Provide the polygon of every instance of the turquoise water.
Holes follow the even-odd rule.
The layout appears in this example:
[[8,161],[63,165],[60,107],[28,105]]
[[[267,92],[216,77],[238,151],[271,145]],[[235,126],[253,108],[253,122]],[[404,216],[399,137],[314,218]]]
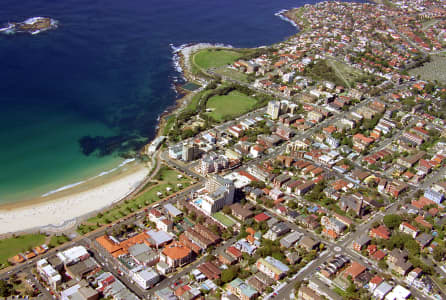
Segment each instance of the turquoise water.
[[223,43],[239,47],[252,47],[276,43],[295,33],[296,29],[273,14],[279,10],[316,2],[315,0],[229,0],[225,1],[183,0],[61,0],[2,0],[0,12],[0,25],[9,21],[21,21],[34,16],[48,16],[60,22],[58,29],[33,36],[25,34],[9,36],[0,34],[0,203],[13,202],[40,196],[50,191],[87,179],[112,168],[122,161],[117,154],[136,149],[153,138],[159,115],[175,102],[177,96],[172,88],[173,83],[181,80],[172,60],[172,47],[193,42]]
[[[113,131],[100,122],[95,122],[81,117],[77,114],[59,114],[60,109],[53,107],[46,108],[38,107],[31,107],[21,108],[17,106],[10,106],[1,113],[3,117],[0,121],[0,128],[9,128],[0,132],[0,140],[2,141],[0,183],[0,194],[2,203],[33,198],[66,185],[72,184],[94,176],[100,172],[109,170],[120,163],[122,159],[115,155],[111,155],[102,157],[82,155],[79,149],[78,140],[80,136],[92,134],[108,136],[113,135]],[[15,114],[22,111],[21,115]]]

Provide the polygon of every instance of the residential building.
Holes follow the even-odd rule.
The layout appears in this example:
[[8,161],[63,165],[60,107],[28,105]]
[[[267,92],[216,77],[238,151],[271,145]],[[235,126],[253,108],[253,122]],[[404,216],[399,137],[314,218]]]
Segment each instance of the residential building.
[[382,299],[394,288],[390,284],[384,281],[385,282],[383,282],[377,286],[373,292],[373,296],[377,299]]
[[399,227],[399,230],[407,234],[408,234],[414,238],[416,238],[418,231],[416,227],[406,222],[402,222]]
[[186,162],[189,162],[194,160],[198,154],[198,146],[194,143],[187,143],[182,146],[182,160]]
[[161,253],[160,257],[160,261],[166,262],[169,266],[174,267],[178,267],[182,266],[191,262],[193,258],[193,254],[190,248],[189,248],[178,242],[175,241],[165,247]]
[[278,119],[279,116],[281,112],[281,105],[280,101],[270,101],[268,104],[267,110],[267,114],[270,115],[271,119],[275,120]]
[[253,212],[250,210],[245,208],[239,203],[235,203],[230,206],[232,214],[232,215],[241,220],[244,221],[253,216]]
[[214,175],[206,181],[205,188],[208,194],[202,197],[201,208],[209,215],[218,211],[222,209],[226,205],[230,205],[233,203],[235,191],[235,187],[233,182],[218,175]]
[[232,292],[234,294],[241,300],[248,300],[255,299],[258,294],[256,290],[252,287],[239,278],[236,278],[228,284],[228,290]]
[[300,300],[323,300],[324,298],[318,294],[318,293],[306,286],[301,286],[298,292],[297,299]]
[[353,249],[359,252],[363,250],[371,241],[371,239],[366,235],[360,235],[355,241],[354,239],[353,245]]
[[157,283],[159,282],[160,278],[160,276],[154,269],[150,268],[144,268],[143,266],[139,266],[129,271],[131,277],[135,282],[137,284],[142,288],[144,289],[148,289],[152,287]]
[[263,273],[270,277],[270,278],[275,280],[279,280],[286,276],[289,270],[289,268],[284,264],[278,260],[272,257],[269,256],[265,258],[259,258],[257,261],[256,265],[258,270]]
[[51,288],[51,289],[56,290],[59,286],[61,284],[62,278],[58,271],[51,265],[50,265],[46,259],[40,259],[36,264],[37,268],[37,271],[41,277]]

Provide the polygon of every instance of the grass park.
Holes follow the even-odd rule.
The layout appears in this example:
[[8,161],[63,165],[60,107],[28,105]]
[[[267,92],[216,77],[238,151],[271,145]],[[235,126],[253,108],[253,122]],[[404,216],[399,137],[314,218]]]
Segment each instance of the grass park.
[[257,102],[257,100],[242,93],[238,91],[232,91],[226,95],[218,96],[211,97],[206,104],[206,108],[212,110],[207,114],[218,122],[222,121],[226,118],[235,117],[244,114],[253,109]]
[[420,76],[421,79],[434,81],[438,81],[446,84],[446,74],[444,71],[446,68],[446,51],[441,54],[437,55],[431,55],[431,61],[426,63],[422,67],[415,68],[409,71],[409,74],[415,76]]
[[203,69],[216,68],[230,64],[234,62],[243,56],[243,54],[237,51],[221,49],[217,48],[213,48],[209,49],[205,49],[201,50],[194,54],[192,60],[194,65],[199,68]]
[[[135,198],[126,200],[115,206],[109,210],[102,212],[91,218],[79,226],[77,230],[80,234],[84,234],[96,229],[100,226],[111,223],[128,215],[148,205],[152,204],[185,188],[191,185],[191,180],[180,173],[166,166],[163,166],[154,177],[154,180],[149,182]],[[183,177],[178,178],[178,174]]]
[[4,268],[4,267],[8,266],[8,259],[16,255],[21,252],[26,252],[37,246],[44,244],[46,239],[46,236],[42,234],[27,234],[29,235],[14,236],[10,238],[0,240],[0,269]]

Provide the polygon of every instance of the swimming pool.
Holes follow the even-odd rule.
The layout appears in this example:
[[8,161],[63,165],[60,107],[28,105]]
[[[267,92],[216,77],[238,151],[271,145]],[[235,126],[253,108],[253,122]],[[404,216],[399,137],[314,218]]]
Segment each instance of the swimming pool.
[[194,203],[195,205],[200,206],[201,206],[201,204],[203,200],[200,198],[199,198],[195,200]]

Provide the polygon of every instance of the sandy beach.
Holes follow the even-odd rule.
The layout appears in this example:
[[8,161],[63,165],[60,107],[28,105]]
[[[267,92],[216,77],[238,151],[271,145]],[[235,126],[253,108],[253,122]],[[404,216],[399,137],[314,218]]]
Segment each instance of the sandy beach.
[[80,186],[71,190],[45,198],[40,198],[29,202],[10,205],[5,205],[0,207],[0,234],[16,232],[52,225],[56,227],[75,226],[75,219],[95,211],[99,210],[117,202],[136,189],[149,173],[149,169],[139,164],[135,164],[125,168],[106,178],[103,178],[86,186]]

